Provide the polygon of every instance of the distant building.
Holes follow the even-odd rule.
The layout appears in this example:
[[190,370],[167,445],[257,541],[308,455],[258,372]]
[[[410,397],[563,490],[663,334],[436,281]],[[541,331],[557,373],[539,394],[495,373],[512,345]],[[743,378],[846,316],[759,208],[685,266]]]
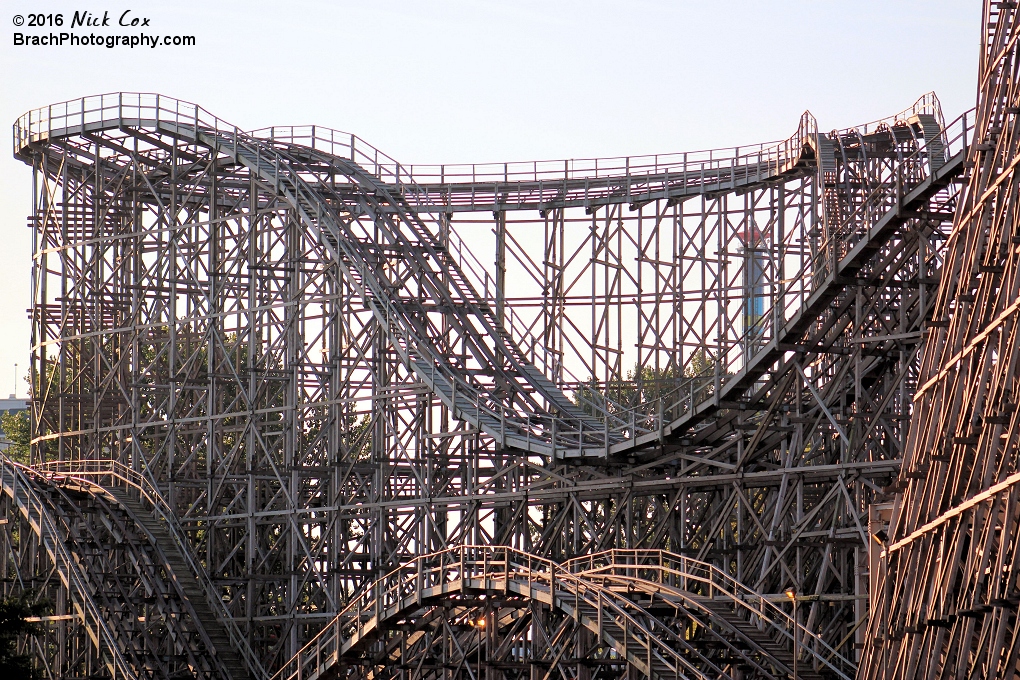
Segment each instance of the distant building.
[[0,399],[0,412],[9,411],[18,411],[27,410],[28,406],[28,400],[26,399],[17,398],[12,395],[8,398],[4,399]]

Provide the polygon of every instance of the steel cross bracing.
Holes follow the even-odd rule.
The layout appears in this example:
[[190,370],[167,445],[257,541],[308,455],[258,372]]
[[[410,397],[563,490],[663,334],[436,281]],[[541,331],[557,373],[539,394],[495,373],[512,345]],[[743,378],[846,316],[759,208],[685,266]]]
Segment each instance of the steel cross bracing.
[[1017,531],[1020,472],[1016,448],[1020,440],[1017,321],[1020,296],[1020,243],[1018,190],[1020,87],[1018,80],[1020,20],[1015,2],[985,2],[974,137],[966,162],[967,181],[946,250],[945,263],[914,398],[915,407],[893,510],[883,531],[883,552],[874,562],[882,575],[876,588],[862,678],[1008,678],[1020,673],[1020,627],[1016,624],[1020,595]]
[[[722,151],[600,161],[483,168],[406,168],[390,162],[355,137],[316,127],[243,133],[188,103],[154,95],[116,94],[67,102],[26,114],[14,130],[17,155],[33,166],[33,463],[114,460],[152,480],[237,629],[266,669],[279,668],[371,583],[406,561],[458,544],[508,546],[558,562],[612,548],[665,549],[701,560],[778,602],[789,584],[804,594],[800,625],[850,660],[864,637],[869,553],[865,510],[898,471],[925,320],[929,316],[971,117],[945,125],[932,95],[897,117],[820,136],[809,114],[787,142]],[[38,568],[28,543],[15,554],[30,575]],[[51,659],[68,669],[86,661],[51,650]],[[72,631],[74,621],[53,621],[54,631]]]

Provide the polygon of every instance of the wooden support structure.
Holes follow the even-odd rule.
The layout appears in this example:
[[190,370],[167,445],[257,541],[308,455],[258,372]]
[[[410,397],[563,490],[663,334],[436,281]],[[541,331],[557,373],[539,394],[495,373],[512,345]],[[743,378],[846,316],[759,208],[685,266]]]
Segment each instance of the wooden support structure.
[[1007,678],[1020,674],[1020,631],[1015,614],[1020,603],[1020,543],[1017,539],[1020,516],[1020,429],[1017,404],[1020,395],[1020,340],[1017,335],[1020,304],[1020,177],[1017,173],[1020,97],[1017,69],[1020,64],[1020,23],[1015,2],[985,2],[978,98],[973,139],[966,160],[967,183],[961,198],[947,248],[932,322],[928,325],[914,409],[889,530],[875,540],[884,571],[876,591],[861,678]]
[[[786,141],[728,149],[624,158],[457,166],[405,166],[351,134],[320,127],[240,130],[195,105],[156,95],[121,93],[65,102],[27,113],[15,127],[16,155],[32,167],[34,244],[32,467],[112,463],[145,477],[172,513],[215,594],[210,609],[237,629],[251,672],[275,672],[393,568],[457,545],[515,549],[559,564],[612,549],[660,549],[699,560],[792,612],[783,590],[796,588],[800,631],[854,664],[868,611],[869,504],[890,500],[906,444],[925,330],[930,321],[974,115],[946,123],[934,94],[889,119],[823,134],[809,112]],[[554,665],[586,680],[616,673],[645,674],[658,662],[626,655],[532,598],[525,607],[486,605],[484,642],[467,647],[458,621],[432,608],[420,638],[393,637],[391,677],[538,678]],[[48,576],[55,558],[13,523],[6,525],[5,569],[59,600],[65,587]],[[53,620],[53,640],[40,650],[60,676],[86,676],[104,663],[103,644],[66,646],[75,621]],[[744,663],[713,641],[691,662],[713,677],[737,678]],[[549,642],[546,657],[507,643],[487,666],[485,645],[528,637]],[[180,654],[158,667],[170,674],[192,664]],[[710,607],[703,615],[724,626],[725,614]],[[352,675],[380,678],[369,663]],[[161,646],[126,652],[167,656]],[[6,489],[8,513],[21,512]],[[191,668],[204,678],[223,670]]]

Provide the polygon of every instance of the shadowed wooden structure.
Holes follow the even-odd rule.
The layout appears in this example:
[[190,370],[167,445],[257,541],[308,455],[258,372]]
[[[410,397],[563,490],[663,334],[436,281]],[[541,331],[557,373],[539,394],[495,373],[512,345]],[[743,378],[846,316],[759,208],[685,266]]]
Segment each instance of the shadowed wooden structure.
[[900,483],[902,489],[889,530],[875,539],[885,543],[880,565],[885,572],[875,596],[861,678],[1008,678],[1020,673],[1020,643],[1017,610],[1020,600],[1020,467],[1018,403],[1020,396],[1020,314],[1020,181],[1016,169],[1020,161],[1020,50],[1020,22],[1015,3],[985,2],[975,135],[967,160],[967,181],[949,240],[934,318],[930,322]]

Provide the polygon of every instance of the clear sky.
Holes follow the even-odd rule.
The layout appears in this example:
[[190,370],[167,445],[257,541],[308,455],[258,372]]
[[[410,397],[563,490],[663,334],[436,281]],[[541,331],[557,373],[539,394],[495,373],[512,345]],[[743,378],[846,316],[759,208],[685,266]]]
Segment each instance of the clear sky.
[[[1,0],[0,119],[10,126],[25,110],[89,94],[118,91],[156,92],[191,101],[243,128],[313,123],[353,132],[404,163],[482,162],[659,153],[720,147],[785,138],[795,131],[800,113],[810,108],[823,130],[869,121],[903,110],[925,91],[937,91],[948,121],[974,104],[981,10],[980,3],[957,0],[765,0],[493,1],[437,0],[242,2],[221,0],[86,4],[37,0]],[[24,376],[31,348],[26,310],[30,305],[30,169],[13,158],[8,140],[0,164],[0,397],[14,389],[14,363]],[[95,28],[96,35],[145,34],[196,36],[196,46],[127,49],[90,46],[14,46],[14,32],[45,34],[50,31],[15,25],[15,15],[63,13],[66,32],[75,10],[110,16],[110,28]],[[149,19],[149,27],[115,28],[123,11]],[[18,379],[18,394],[24,396],[26,384]]]

